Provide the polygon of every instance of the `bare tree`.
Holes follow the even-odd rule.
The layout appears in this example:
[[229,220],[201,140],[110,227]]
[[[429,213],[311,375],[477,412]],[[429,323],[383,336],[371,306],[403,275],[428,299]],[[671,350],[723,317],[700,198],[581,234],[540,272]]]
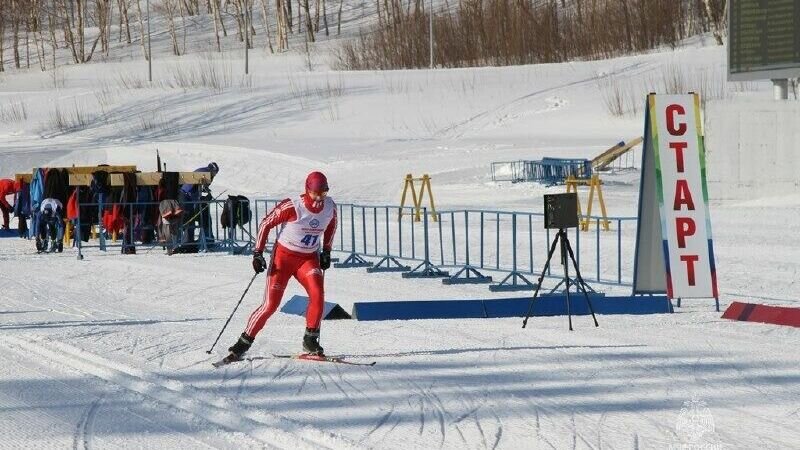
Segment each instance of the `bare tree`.
[[287,6],[292,0],[276,0],[276,11],[277,37],[277,43],[278,51],[280,52],[288,50],[288,34],[290,30],[289,20],[290,14],[287,10]]
[[260,0],[263,24],[265,31],[268,46],[270,53],[274,53],[274,47],[273,49],[271,34],[269,26],[267,0]]
[[168,20],[168,24],[173,50],[173,54],[177,56],[181,55],[180,49],[177,38],[177,31],[175,25],[175,18],[177,7],[177,0],[163,0],[160,8],[162,12],[164,12]]
[[286,12],[286,16],[288,28],[289,33],[293,33],[292,7],[291,0],[284,0],[285,4]]
[[726,6],[727,0],[703,0],[706,16],[714,37],[716,41],[717,45],[724,45],[723,38],[723,30],[725,26],[725,11],[727,10]]
[[314,26],[314,30],[315,32],[319,32],[320,17],[320,0],[314,0],[314,21],[313,19]]
[[59,0],[59,5],[61,14],[64,38],[67,47],[71,52],[74,61],[77,63],[81,63],[81,58],[76,47],[75,38],[72,27],[72,23],[74,22],[74,16],[72,6],[72,2],[69,3],[69,11],[68,8],[67,0]]
[[19,40],[20,10],[19,0],[10,0],[10,16],[12,27],[12,39],[14,62],[17,69],[21,68],[19,46]]
[[[148,48],[146,44],[146,38],[145,31],[143,21],[143,16],[141,6],[141,0],[136,0],[136,4],[138,16],[139,29],[140,41],[145,59],[149,61],[150,57],[148,52]],[[148,21],[150,19],[148,16]],[[148,35],[147,39],[149,39]]]
[[130,27],[130,24],[128,8],[129,4],[128,5],[128,0],[119,0],[121,21],[125,27],[126,41],[129,45],[132,43]]
[[109,0],[96,0],[95,16],[95,21],[98,26],[100,43],[101,43],[101,50],[103,54],[108,55],[110,48],[110,41],[111,19],[110,12],[111,10]]
[[5,33],[5,25],[7,17],[8,11],[6,2],[0,2],[0,72],[5,72],[4,63],[4,47],[5,43],[4,39]]
[[322,0],[322,7],[323,25],[324,25],[326,37],[330,35],[326,7],[327,5],[326,0]]
[[306,29],[307,37],[309,42],[315,42],[314,31],[311,15],[309,8],[309,0],[303,0],[303,7],[305,11],[306,21]]
[[[340,0],[340,2],[337,15],[337,35],[341,35],[341,20],[342,16],[343,4],[344,0]],[[419,2],[416,3],[419,4]]]
[[219,34],[219,22],[221,22],[221,18],[219,12],[219,0],[211,0],[209,1],[213,19],[215,40],[218,53],[221,52],[221,46]]
[[41,10],[41,0],[31,0],[28,6],[28,19],[26,25],[26,40],[27,38],[27,32],[30,31],[33,35],[34,45],[41,70],[45,72],[47,68],[46,66],[44,40],[41,31],[41,24],[40,20]]

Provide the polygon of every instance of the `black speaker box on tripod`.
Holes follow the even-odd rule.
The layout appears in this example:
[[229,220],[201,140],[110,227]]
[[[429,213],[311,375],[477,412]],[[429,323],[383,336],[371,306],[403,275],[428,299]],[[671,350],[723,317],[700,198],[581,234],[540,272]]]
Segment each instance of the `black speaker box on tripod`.
[[550,229],[577,228],[579,223],[578,216],[578,202],[577,193],[563,193],[561,194],[550,194],[544,195],[544,200],[545,228]]

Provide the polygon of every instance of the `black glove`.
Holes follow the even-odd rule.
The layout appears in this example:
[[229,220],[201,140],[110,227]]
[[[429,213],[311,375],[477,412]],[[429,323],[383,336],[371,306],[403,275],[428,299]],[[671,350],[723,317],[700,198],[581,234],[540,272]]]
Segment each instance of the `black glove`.
[[319,258],[320,260],[320,267],[322,270],[326,270],[330,268],[331,263],[331,259],[330,250],[323,250],[320,254]]
[[267,264],[263,256],[262,252],[253,252],[253,258],[252,265],[255,272],[258,273],[264,272],[266,270]]

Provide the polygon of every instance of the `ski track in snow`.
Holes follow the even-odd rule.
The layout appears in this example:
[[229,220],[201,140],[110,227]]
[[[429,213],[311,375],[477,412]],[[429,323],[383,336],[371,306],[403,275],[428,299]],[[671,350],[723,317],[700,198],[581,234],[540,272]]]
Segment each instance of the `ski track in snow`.
[[101,395],[91,403],[84,414],[81,418],[76,427],[75,436],[73,444],[73,450],[83,449],[88,450],[92,449],[91,442],[95,419],[98,410],[105,395]]
[[[285,430],[289,425],[280,425],[281,419],[270,418],[258,413],[249,413],[241,414],[231,410],[227,402],[183,393],[183,387],[170,380],[161,380],[138,370],[105,360],[97,356],[60,343],[48,342],[47,347],[55,347],[57,352],[44,347],[44,343],[30,340],[24,341],[17,338],[10,338],[12,345],[29,350],[29,354],[35,354],[45,359],[103,379],[126,389],[145,395],[172,407],[184,410],[210,422],[233,431],[243,431],[260,440],[266,446],[282,448],[329,448],[334,441],[337,446],[348,446],[347,441],[339,437],[317,432],[299,432],[296,428],[289,432]],[[79,424],[79,428],[84,444],[88,444],[92,433],[92,425],[99,402],[95,401]]]

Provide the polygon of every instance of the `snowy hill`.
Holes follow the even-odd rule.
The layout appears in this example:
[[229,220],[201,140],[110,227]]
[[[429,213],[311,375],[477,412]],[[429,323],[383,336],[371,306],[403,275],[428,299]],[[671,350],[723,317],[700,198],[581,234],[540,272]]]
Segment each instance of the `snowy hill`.
[[[368,322],[324,322],[322,340],[329,352],[376,363],[372,369],[274,359],[271,354],[297,352],[305,323],[300,317],[277,313],[254,343],[250,360],[215,371],[209,366],[237,337],[249,314],[262,300],[263,278],[258,278],[211,356],[205,354],[253,273],[248,258],[216,254],[166,256],[157,251],[130,256],[92,251],[79,263],[73,253],[35,255],[30,241],[5,238],[0,239],[0,428],[7,446],[18,448],[460,448],[680,448],[700,444],[710,448],[795,448],[800,440],[800,333],[794,328],[722,321],[709,301],[686,301],[676,314],[655,316],[599,316],[600,328],[591,327],[588,317],[575,317],[576,331],[568,333],[564,317],[534,318],[524,331],[517,319]],[[700,84],[725,96],[767,95],[768,85],[734,86],[723,82],[725,51],[700,38],[675,51],[665,50],[610,60],[502,68],[369,72],[333,72],[328,57],[332,43],[321,44],[308,55],[299,50],[280,55],[251,52],[251,75],[244,78],[242,53],[168,55],[164,35],[157,43],[153,86],[147,83],[147,66],[131,50],[104,63],[59,68],[56,74],[25,71],[0,74],[0,178],[38,166],[107,163],[154,169],[156,148],[170,169],[190,170],[214,160],[222,167],[213,189],[279,199],[297,193],[310,169],[326,171],[336,200],[397,205],[405,173],[431,173],[438,206],[540,211],[542,194],[564,188],[491,182],[489,162],[557,156],[590,158],[615,143],[641,135],[643,95],[680,75],[689,91]],[[777,195],[759,203],[711,205],[722,307],[736,299],[797,306],[799,203],[786,203]],[[485,286],[443,287],[438,280],[410,281],[395,275],[336,269],[326,274],[326,296],[346,307],[359,300],[490,297]],[[606,177],[606,199],[612,216],[635,215],[639,177],[631,172]],[[625,115],[613,116],[605,104],[618,88],[624,97]],[[685,427],[689,417],[701,417],[703,430]],[[291,281],[285,298],[303,291]]]

